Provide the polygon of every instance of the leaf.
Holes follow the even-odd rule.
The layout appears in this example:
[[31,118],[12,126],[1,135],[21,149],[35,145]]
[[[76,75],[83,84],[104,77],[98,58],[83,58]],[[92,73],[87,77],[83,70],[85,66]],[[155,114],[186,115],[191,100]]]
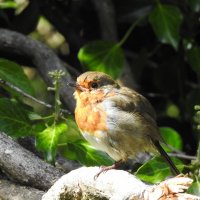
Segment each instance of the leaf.
[[96,150],[95,148],[90,145],[87,141],[83,140],[80,140],[74,143],[69,143],[67,146],[67,147],[62,153],[66,158],[74,160],[78,160],[81,164],[88,166],[112,165],[113,163],[113,161],[108,155],[101,151]]
[[188,188],[187,193],[189,193],[195,195],[200,196],[200,183],[197,179],[197,181],[193,182],[189,189]]
[[39,115],[39,114],[34,112],[30,112],[29,114],[29,118],[31,121],[38,120],[43,120],[43,117]]
[[179,107],[175,104],[173,103],[169,103],[167,106],[166,111],[166,115],[172,118],[178,119],[180,116],[180,111]]
[[180,29],[180,26],[182,22],[183,17],[181,11],[177,7],[169,5],[164,5],[159,3],[153,10],[150,15],[149,18],[149,20],[152,26],[155,33],[159,40],[163,43],[171,44],[173,47],[173,48],[177,50],[180,37],[179,33]]
[[[171,175],[171,172],[168,164],[160,157],[155,157],[153,158],[139,168],[136,173],[136,176],[142,180],[150,183],[158,183],[162,181],[167,177]],[[181,161],[177,159],[173,159],[173,161],[176,165],[177,168],[181,171],[183,170],[184,166]]]
[[83,138],[79,130],[75,121],[69,116],[68,117],[66,120],[66,123],[68,127],[67,132],[66,130],[65,134],[61,135],[61,136],[59,140],[59,144],[66,143],[73,143],[77,141],[78,140],[83,139]]
[[194,12],[200,12],[200,0],[190,0],[188,1],[189,5]]
[[0,2],[0,8],[2,9],[15,8],[17,7],[17,3],[13,1],[3,1],[5,2]]
[[28,111],[22,107],[22,105],[15,101],[12,101],[8,99],[4,98],[0,98],[0,130],[3,131],[11,136],[16,137],[20,137],[30,135],[32,132],[32,126],[28,116]]
[[[181,137],[177,131],[169,127],[160,127],[160,131],[161,135],[166,143],[167,144],[178,150],[182,150],[183,146],[182,138]],[[171,152],[171,149],[167,148],[164,147],[167,152]]]
[[120,46],[113,42],[103,41],[95,41],[86,45],[80,49],[78,54],[78,58],[83,65],[87,70],[95,71],[99,71],[107,73],[115,79],[119,76],[122,70],[123,65],[124,61],[124,55],[122,50]]
[[36,148],[39,150],[44,152],[46,159],[48,162],[53,163],[55,162],[55,158],[57,149],[57,145],[59,140],[60,135],[66,132],[67,128],[67,127],[66,123],[61,123],[56,125],[54,124],[50,126],[49,126],[44,130],[43,131],[36,134]]
[[192,68],[196,73],[200,74],[200,47],[194,46],[192,48],[186,51],[186,56],[189,63]]
[[25,92],[31,95],[34,95],[34,91],[30,83],[30,82],[27,77],[24,73],[21,67],[15,63],[5,59],[0,59],[0,79],[1,79],[10,83],[19,88]]

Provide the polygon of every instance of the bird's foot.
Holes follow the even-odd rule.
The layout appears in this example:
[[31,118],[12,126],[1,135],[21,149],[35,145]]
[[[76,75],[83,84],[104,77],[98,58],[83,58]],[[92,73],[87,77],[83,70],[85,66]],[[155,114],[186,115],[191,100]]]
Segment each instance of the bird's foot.
[[110,166],[102,166],[101,165],[100,170],[94,177],[95,180],[98,178],[101,173],[104,173],[108,171],[108,170],[120,168],[118,167],[121,165],[123,161],[121,160],[116,162],[112,165]]

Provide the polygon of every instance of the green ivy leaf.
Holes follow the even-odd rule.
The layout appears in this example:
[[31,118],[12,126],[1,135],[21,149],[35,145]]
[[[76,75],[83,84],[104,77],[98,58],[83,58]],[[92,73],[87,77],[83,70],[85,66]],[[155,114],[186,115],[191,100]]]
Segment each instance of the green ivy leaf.
[[[10,83],[19,88],[25,92],[31,95],[34,95],[34,91],[32,86],[31,86],[30,82],[27,77],[24,73],[21,67],[15,63],[5,59],[0,59],[0,79],[1,79]],[[10,92],[10,89],[9,90]]]
[[39,114],[34,112],[30,112],[29,114],[29,118],[31,121],[38,120],[43,120],[43,117],[39,115]]
[[73,143],[77,141],[78,140],[83,139],[83,138],[80,132],[76,123],[72,117],[68,116],[66,120],[66,125],[67,123],[68,128],[65,134],[61,135],[61,137],[59,139],[59,144],[63,145],[61,144],[65,143]]
[[2,9],[15,8],[17,7],[17,3],[14,1],[3,1],[5,2],[0,2],[0,8]]
[[83,65],[84,65],[87,70],[96,71],[101,71],[106,73],[113,77],[115,79],[119,76],[122,70],[123,65],[124,61],[124,55],[122,50],[120,46],[113,42],[107,41],[95,41],[86,45],[80,49],[78,54],[78,58]]
[[196,73],[200,74],[200,47],[194,46],[192,48],[186,51],[186,56],[189,63],[192,68]]
[[105,166],[114,164],[113,163],[113,161],[108,155],[101,151],[96,150],[95,148],[90,145],[87,141],[83,140],[80,140],[73,143],[69,143],[67,146],[67,147],[62,153],[66,158],[79,161],[82,164],[86,166],[98,166],[105,165]]
[[178,119],[180,116],[180,111],[179,107],[175,104],[173,103],[169,103],[167,106],[166,111],[166,115],[172,118],[174,118]]
[[150,15],[149,18],[149,20],[151,24],[156,35],[160,41],[164,43],[170,44],[174,47],[173,48],[177,50],[180,37],[179,32],[180,26],[182,22],[183,17],[181,11],[177,7],[169,5],[164,5],[159,3],[153,10]]
[[36,136],[36,148],[39,150],[44,152],[46,159],[48,162],[53,163],[55,162],[55,158],[57,149],[57,145],[59,140],[60,135],[66,132],[67,128],[67,127],[66,123],[61,123],[56,125],[54,124],[50,126],[49,126],[41,132],[37,133]]
[[[178,150],[182,150],[183,144],[182,139],[178,132],[175,130],[169,127],[160,127],[160,131],[161,135],[166,143],[167,144]],[[171,152],[172,150],[164,146],[164,148],[167,152]]]
[[15,101],[12,101],[8,99],[4,98],[0,98],[0,130],[3,131],[11,136],[16,137],[20,137],[29,135],[32,133],[32,129],[31,122],[28,116],[29,112],[25,109],[24,109],[22,105]]
[[[154,157],[139,168],[136,173],[136,176],[142,180],[151,183],[158,183],[162,181],[167,177],[171,175],[171,172],[168,164],[160,157]],[[177,159],[173,159],[173,161],[176,165],[177,168],[181,171],[182,171],[184,167],[183,163],[179,160]]]
[[200,196],[200,183],[197,179],[197,181],[193,182],[191,186],[190,187],[187,192],[194,195]]

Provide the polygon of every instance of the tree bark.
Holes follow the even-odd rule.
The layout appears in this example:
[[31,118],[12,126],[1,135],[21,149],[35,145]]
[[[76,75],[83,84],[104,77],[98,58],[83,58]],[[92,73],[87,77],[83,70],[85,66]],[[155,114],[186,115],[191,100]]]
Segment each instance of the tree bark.
[[155,200],[157,199],[162,200],[166,199],[168,200],[172,200],[191,199],[200,200],[200,198],[189,194],[183,193],[192,183],[192,179],[182,176],[169,179],[157,185],[148,185],[142,182],[130,173],[120,170],[110,170],[105,173],[100,174],[98,178],[94,178],[100,169],[97,167],[90,167],[88,168],[84,167],[72,171],[62,177],[43,195],[42,200],[92,200],[126,200]]
[[41,191],[37,189],[24,186],[22,186],[18,185],[6,180],[0,180],[0,199],[3,200],[28,200],[37,200],[41,199],[43,194],[44,194],[44,191]]
[[20,33],[0,28],[0,52],[2,52],[11,54],[20,55],[24,56],[31,60],[34,65],[40,73],[47,84],[52,85],[53,80],[52,79],[48,74],[48,72],[55,70],[60,70],[64,71],[66,75],[63,77],[61,81],[62,81],[61,96],[70,111],[73,111],[75,106],[75,102],[73,96],[74,89],[70,87],[67,87],[66,83],[70,82],[74,82],[73,81],[70,75],[59,58],[58,57],[50,48],[38,41],[32,39]]
[[25,149],[4,133],[0,132],[0,167],[5,174],[12,180],[21,184],[25,185],[44,190],[48,189],[58,178],[64,174],[64,173],[59,170],[51,165],[43,161],[32,153]]

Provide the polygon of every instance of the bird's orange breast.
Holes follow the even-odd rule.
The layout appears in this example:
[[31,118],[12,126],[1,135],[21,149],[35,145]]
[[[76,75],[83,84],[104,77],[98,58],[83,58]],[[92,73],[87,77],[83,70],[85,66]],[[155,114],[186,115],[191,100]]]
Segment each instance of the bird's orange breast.
[[85,131],[92,134],[95,134],[96,131],[105,131],[107,130],[106,121],[107,115],[102,106],[100,102],[102,100],[103,96],[103,94],[98,94],[93,95],[85,93],[83,94],[75,94],[77,102],[77,105],[75,111],[75,118],[78,126],[81,131]]

